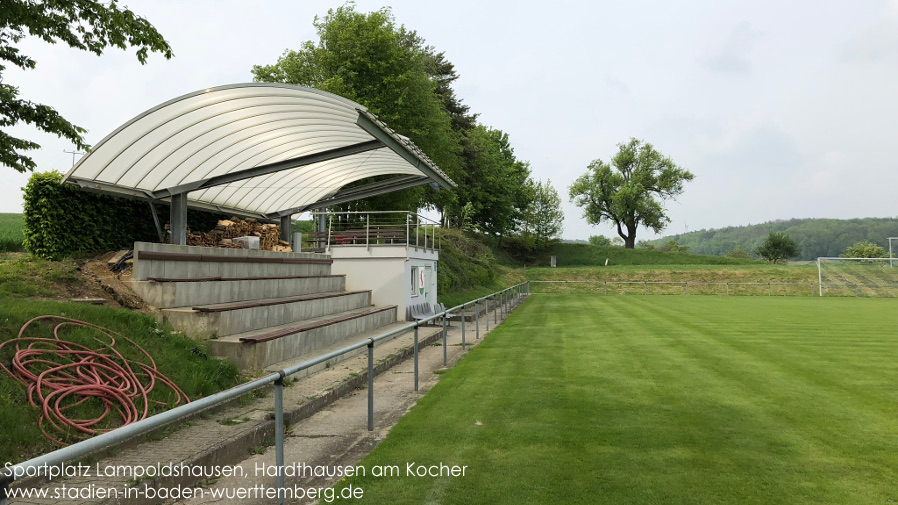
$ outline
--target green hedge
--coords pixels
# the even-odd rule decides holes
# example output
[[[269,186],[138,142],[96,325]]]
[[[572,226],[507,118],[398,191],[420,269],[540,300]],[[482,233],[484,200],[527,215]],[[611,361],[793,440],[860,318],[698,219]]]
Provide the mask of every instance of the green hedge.
[[[135,241],[158,242],[158,236],[149,206],[145,201],[107,196],[80,190],[77,186],[62,183],[62,173],[54,172],[34,173],[24,189],[24,244],[27,251],[43,259],[56,260],[74,255],[102,252],[132,247]],[[188,227],[199,230],[211,230],[218,220],[227,216],[199,211],[188,211]],[[162,223],[168,222],[169,207],[157,204],[156,209]]]

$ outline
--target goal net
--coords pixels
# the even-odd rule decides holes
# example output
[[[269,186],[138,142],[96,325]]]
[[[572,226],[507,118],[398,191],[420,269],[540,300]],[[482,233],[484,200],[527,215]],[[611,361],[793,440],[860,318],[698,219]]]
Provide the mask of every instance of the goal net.
[[[822,257],[817,259],[821,296],[891,297],[898,297],[898,258],[832,258]]]

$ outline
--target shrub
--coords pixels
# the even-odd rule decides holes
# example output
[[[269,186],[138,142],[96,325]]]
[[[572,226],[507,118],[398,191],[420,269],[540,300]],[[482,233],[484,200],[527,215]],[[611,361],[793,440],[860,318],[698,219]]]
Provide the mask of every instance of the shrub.
[[[674,252],[687,253],[690,247],[681,245],[675,240],[672,239],[657,249],[662,252]]]
[[[786,233],[774,232],[770,232],[768,236],[755,252],[761,257],[775,264],[779,261],[794,257],[798,255],[798,249],[797,245]]]
[[[93,253],[131,247],[135,241],[159,241],[148,202],[115,197],[83,191],[75,185],[61,184],[62,174],[56,171],[33,174],[24,189],[24,245],[26,250],[38,257],[50,260],[56,260],[76,254]],[[218,219],[227,217],[207,212],[188,211],[188,225],[203,230],[213,229]],[[168,207],[157,205],[156,209],[163,223],[168,215]]]
[[[883,258],[888,256],[884,248],[869,241],[862,241],[864,242],[859,242],[847,248],[844,253],[840,255],[840,257],[847,258]]]
[[[739,248],[735,248],[725,254],[726,257],[740,259],[753,259],[752,255],[747,251],[743,249]]]

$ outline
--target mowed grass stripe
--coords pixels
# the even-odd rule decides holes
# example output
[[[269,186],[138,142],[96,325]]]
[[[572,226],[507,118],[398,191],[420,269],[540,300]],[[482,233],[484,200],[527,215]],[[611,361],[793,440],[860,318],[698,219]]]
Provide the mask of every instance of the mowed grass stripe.
[[[740,410],[745,414],[752,414],[752,423],[769,426],[768,431],[777,435],[790,447],[801,447],[809,465],[817,464],[820,474],[832,473],[831,478],[841,478],[841,464],[855,468],[862,480],[870,465],[877,466],[880,453],[893,450],[889,443],[894,434],[886,433],[884,437],[866,436],[847,447],[842,444],[840,432],[847,430],[854,433],[865,433],[868,426],[893,423],[894,415],[887,417],[876,415],[875,407],[844,394],[828,380],[822,383],[813,376],[806,376],[799,366],[791,375],[776,363],[775,355],[767,354],[756,357],[732,345],[738,338],[727,341],[725,337],[720,343],[711,338],[698,345],[692,340],[685,348],[689,356],[701,356],[705,362],[714,363],[703,375],[709,378],[706,386],[711,393],[722,389],[721,402],[728,397],[752,399]],[[854,456],[859,453],[867,453],[865,461],[853,461]],[[723,390],[721,386],[737,386],[732,391]],[[815,423],[814,419],[826,419],[826,423]],[[728,355],[724,361],[711,359]]]
[[[404,472],[406,462],[469,465],[464,478],[353,478],[350,483],[364,487],[366,503],[831,503],[887,503],[898,498],[898,379],[898,317],[890,300],[717,297],[535,295],[440,381],[365,460],[364,465],[399,465]]]

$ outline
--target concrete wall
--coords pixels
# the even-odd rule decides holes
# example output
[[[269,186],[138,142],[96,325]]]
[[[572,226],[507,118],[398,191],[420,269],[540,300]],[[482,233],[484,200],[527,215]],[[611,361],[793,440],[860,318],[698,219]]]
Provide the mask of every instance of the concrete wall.
[[[405,245],[388,246],[379,245],[368,248],[364,246],[333,246],[330,251],[333,261],[332,274],[346,274],[346,289],[351,290],[371,289],[372,293],[372,303],[378,306],[389,305],[397,305],[397,315],[400,319],[405,318],[406,308],[410,305],[424,302],[437,303],[437,277],[435,269],[438,261],[438,251],[410,248],[406,249]],[[425,287],[426,295],[413,297],[411,291],[411,273],[413,267],[426,268],[431,272],[429,286]]]

